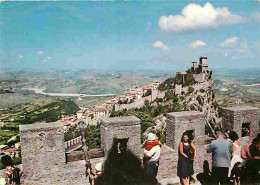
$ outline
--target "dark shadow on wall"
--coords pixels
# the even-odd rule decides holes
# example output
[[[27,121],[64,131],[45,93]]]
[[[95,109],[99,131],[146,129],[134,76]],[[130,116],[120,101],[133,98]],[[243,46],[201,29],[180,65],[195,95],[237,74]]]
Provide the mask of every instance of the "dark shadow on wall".
[[[114,138],[113,145],[109,153],[106,162],[105,160],[104,173],[104,185],[149,185],[152,183],[145,183],[144,180],[144,172],[142,164],[140,159],[133,154],[132,152],[127,149],[127,146],[128,138]]]

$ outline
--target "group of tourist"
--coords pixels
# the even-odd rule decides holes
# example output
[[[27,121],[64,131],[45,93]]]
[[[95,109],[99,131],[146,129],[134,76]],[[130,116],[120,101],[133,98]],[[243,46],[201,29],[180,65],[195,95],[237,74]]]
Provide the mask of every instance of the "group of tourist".
[[[259,180],[260,156],[260,134],[255,138],[251,144],[244,146],[242,150],[238,135],[234,131],[228,132],[224,134],[220,131],[216,131],[216,139],[211,142],[206,149],[208,153],[212,153],[212,173],[210,170],[206,170],[208,175],[210,174],[210,177],[207,182],[209,184],[223,184],[232,183],[236,185],[240,184],[240,180],[242,175],[244,174],[244,178],[251,178],[255,180]],[[179,146],[179,154],[177,174],[180,178],[181,185],[189,185],[191,180],[194,173],[193,162],[197,155],[196,148],[192,142],[193,138],[190,137],[188,133],[184,133],[181,139]]]
[[[139,159],[129,152],[128,153],[127,146],[128,138],[117,138],[113,148],[108,156],[105,164],[101,162],[95,165],[95,169],[87,168],[86,174],[88,175],[91,182],[95,185],[102,185],[104,181],[103,173],[106,174],[108,184],[119,185],[123,184],[128,181],[130,182],[141,182],[145,181],[147,185],[154,185],[158,184],[157,177],[162,144],[158,135],[151,133],[149,133],[146,140],[143,145],[144,149],[143,166]],[[208,178],[207,179],[207,184],[216,184],[221,185],[229,183],[236,185],[240,184],[241,179],[245,178],[250,178],[256,181],[259,180],[260,156],[260,134],[248,145],[241,148],[241,144],[238,135],[234,131],[222,133],[221,131],[216,131],[216,139],[211,142],[207,147],[206,151],[212,154],[212,171],[209,170],[209,163],[204,161],[204,172]],[[192,176],[194,174],[193,163],[197,156],[197,151],[193,141],[194,137],[186,131],[182,136],[179,146],[178,153],[179,155],[177,169],[177,174],[182,185],[188,185],[194,180]],[[6,173],[5,171],[6,184],[19,184],[19,175],[15,175],[15,169],[11,164],[11,159],[6,160]],[[106,170],[104,170],[104,166],[106,166]]]
[[[240,184],[240,180],[243,175],[246,177],[250,176],[255,179],[260,177],[254,177],[253,173],[258,174],[260,157],[259,153],[260,149],[260,134],[254,139],[252,143],[241,148],[241,144],[238,135],[233,131],[224,134],[218,130],[216,133],[216,139],[211,142],[207,147],[206,151],[212,154],[212,171],[209,170],[209,164],[206,160],[203,167],[209,177],[206,184],[216,184],[220,185],[232,183],[236,185]],[[179,155],[177,169],[177,174],[182,185],[188,185],[194,180],[192,176],[194,175],[193,163],[197,156],[197,151],[193,141],[193,136],[186,132],[183,134],[180,142],[178,151]],[[156,178],[158,171],[160,155],[161,155],[161,144],[159,138],[156,134],[149,133],[146,140],[143,145],[144,149],[144,155],[143,162],[144,172],[143,174],[146,184],[150,185],[154,185],[158,183]],[[98,163],[90,178],[95,182],[94,185],[99,185],[99,179],[102,178],[102,166]]]

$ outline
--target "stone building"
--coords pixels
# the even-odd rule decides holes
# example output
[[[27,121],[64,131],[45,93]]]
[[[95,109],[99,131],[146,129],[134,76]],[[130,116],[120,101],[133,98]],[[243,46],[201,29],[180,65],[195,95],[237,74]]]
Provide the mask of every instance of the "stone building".
[[[207,57],[206,56],[202,56],[201,58],[200,56],[200,62],[198,68],[199,66],[199,72],[202,73],[206,73],[208,70],[208,66]]]
[[[259,131],[260,113],[260,109],[256,108],[257,107],[243,106],[237,106],[233,107],[228,107],[222,108],[222,113],[223,123],[222,125],[223,129],[232,130],[236,132],[239,136],[240,137],[245,137],[249,136],[251,140],[252,139],[256,136]]]

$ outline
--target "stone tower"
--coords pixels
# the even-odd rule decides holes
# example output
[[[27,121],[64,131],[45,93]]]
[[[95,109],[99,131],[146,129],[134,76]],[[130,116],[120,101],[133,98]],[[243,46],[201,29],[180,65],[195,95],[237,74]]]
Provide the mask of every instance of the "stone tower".
[[[222,108],[222,114],[223,122],[222,126],[225,131],[226,129],[235,131],[238,135],[240,137],[245,137],[249,136],[250,139],[252,139],[256,136],[259,131],[260,113],[260,109],[256,108],[257,107],[243,106],[238,106],[234,107],[228,107]]]

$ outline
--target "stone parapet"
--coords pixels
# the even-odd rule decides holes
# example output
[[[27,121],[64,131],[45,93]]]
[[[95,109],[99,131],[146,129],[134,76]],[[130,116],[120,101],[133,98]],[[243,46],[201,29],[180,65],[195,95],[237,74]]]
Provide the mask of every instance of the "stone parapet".
[[[205,135],[205,128],[206,122],[205,120],[206,114],[198,111],[184,111],[182,112],[178,112],[168,113],[166,117],[167,117],[166,122],[166,145],[176,150],[178,149],[178,146],[181,139],[182,135],[185,131],[193,131],[194,136],[195,140],[200,137]]]
[[[226,129],[235,131],[239,136],[240,137],[242,137],[242,129],[243,125],[248,124],[250,125],[249,132],[248,136],[252,139],[259,133],[260,112],[260,109],[256,108],[257,107],[245,106],[238,106],[234,107],[226,107],[222,108],[222,114],[223,122],[222,126],[225,131]]]
[[[85,164],[81,163],[76,166],[70,163],[66,164],[65,155],[65,146],[63,136],[63,126],[59,123],[56,122],[52,123],[40,123],[28,125],[20,125],[20,133],[22,157],[23,171],[24,174],[23,179],[23,184],[28,185],[48,185],[52,184],[59,185],[68,185],[75,184],[76,181],[78,185],[88,184],[88,180],[85,175]]]
[[[133,116],[123,116],[125,117],[105,118],[100,118],[99,123],[100,121],[101,127],[101,146],[104,151],[106,156],[107,156],[109,152],[112,147],[114,140],[114,138],[120,135],[121,136],[128,137],[129,139],[127,145],[128,145],[128,149],[132,152],[137,156],[140,156],[141,140],[141,130],[140,119],[137,118]]]

